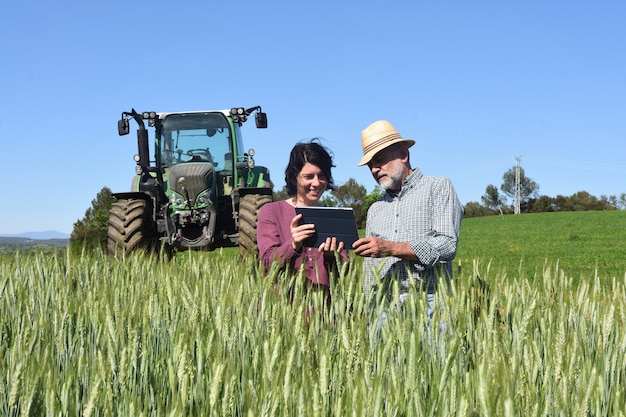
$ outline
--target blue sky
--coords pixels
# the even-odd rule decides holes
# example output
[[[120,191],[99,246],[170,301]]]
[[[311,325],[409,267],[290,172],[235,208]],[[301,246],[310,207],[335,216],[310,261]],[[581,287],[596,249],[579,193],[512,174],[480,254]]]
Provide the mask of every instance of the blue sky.
[[[23,0],[0,5],[0,143],[3,158],[0,167],[3,195],[0,207],[0,234],[53,230],[69,233],[104,185],[115,191],[128,191],[134,171],[135,136],[117,136],[117,121],[124,110],[178,111],[261,106],[268,116],[269,128],[257,131],[251,122],[243,126],[245,146],[256,149],[256,164],[268,166],[277,189],[284,185],[284,168],[292,145],[301,140],[319,136],[335,155],[334,179],[339,185],[352,177],[370,190],[375,186],[367,168],[356,166],[361,156],[360,131],[376,119],[389,119],[404,137],[416,140],[410,160],[426,174],[451,177],[462,202],[479,201],[489,183],[500,187],[503,173],[514,166],[518,154],[527,176],[539,184],[542,196],[570,195],[582,190],[596,196],[626,193],[626,30],[624,1],[441,1],[222,1],[73,1]]]

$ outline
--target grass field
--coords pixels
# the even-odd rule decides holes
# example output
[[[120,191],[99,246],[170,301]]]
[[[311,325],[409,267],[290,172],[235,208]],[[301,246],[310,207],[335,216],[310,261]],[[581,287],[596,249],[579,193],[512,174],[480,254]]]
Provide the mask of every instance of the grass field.
[[[626,270],[626,211],[591,211],[587,212],[569,212],[529,214],[470,218],[463,220],[460,242],[455,263],[470,267],[477,259],[483,266],[490,262],[494,270],[508,275],[528,277],[540,276],[545,266],[559,266],[567,275],[576,279],[590,280],[597,274],[602,278],[623,277]]]
[[[380,310],[371,306],[360,289],[360,271],[358,259],[333,280],[333,306],[324,310],[318,297],[303,295],[301,275],[289,276],[274,270],[264,278],[255,260],[237,258],[235,249],[219,250],[209,254],[183,253],[171,261],[135,256],[115,260],[100,254],[79,257],[43,255],[4,257],[0,266],[0,415],[165,416],[259,416],[292,415],[315,416],[446,416],[625,415],[626,401],[622,387],[626,376],[626,283],[624,255],[625,212],[509,216],[464,220],[458,261],[461,266],[451,293],[427,325],[424,298],[414,293],[402,309],[390,306],[388,322],[376,336],[370,323]],[[277,292],[275,283],[294,292],[293,303]],[[477,275],[490,287],[479,286]],[[446,323],[446,332],[439,331],[439,323]]]

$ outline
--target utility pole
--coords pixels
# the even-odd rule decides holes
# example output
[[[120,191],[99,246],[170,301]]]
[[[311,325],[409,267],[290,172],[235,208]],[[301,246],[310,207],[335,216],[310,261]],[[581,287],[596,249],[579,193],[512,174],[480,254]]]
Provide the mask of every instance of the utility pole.
[[[520,208],[521,202],[521,191],[520,168],[520,156],[516,157],[515,180],[515,201],[514,214],[520,214],[521,210]]]

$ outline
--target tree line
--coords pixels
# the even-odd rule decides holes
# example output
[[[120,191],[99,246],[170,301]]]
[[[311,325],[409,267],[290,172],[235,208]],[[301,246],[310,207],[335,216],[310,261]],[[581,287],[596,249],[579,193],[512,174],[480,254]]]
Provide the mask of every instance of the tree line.
[[[622,193],[618,196],[614,195],[596,197],[583,190],[568,196],[558,195],[554,197],[539,194],[539,184],[526,175],[523,168],[519,166],[519,187],[520,213],[554,212],[563,211],[619,210],[626,210],[626,193]],[[487,185],[485,193],[481,198],[482,204],[478,202],[466,202],[464,217],[476,217],[500,214],[513,214],[517,191],[516,168],[514,167],[503,174],[503,182],[499,188],[492,184]]]
[[[596,197],[585,191],[580,191],[570,196],[558,195],[554,197],[539,195],[539,185],[525,174],[523,168],[519,167],[520,213],[603,210],[626,210],[626,194]],[[108,214],[114,199],[108,187],[103,187],[86,211],[83,218],[74,223],[70,239],[70,250],[76,251],[101,249],[106,251],[108,222]],[[513,214],[517,191],[516,166],[503,174],[503,182],[499,188],[492,184],[488,185],[480,202],[469,202],[464,205],[464,217],[478,217],[483,216]],[[366,188],[351,177],[346,183],[337,186],[319,200],[322,205],[330,207],[353,207],[358,228],[365,228],[368,207],[384,195],[384,190],[377,185],[369,194]],[[280,190],[273,192],[273,201],[283,200],[289,198],[284,187]]]

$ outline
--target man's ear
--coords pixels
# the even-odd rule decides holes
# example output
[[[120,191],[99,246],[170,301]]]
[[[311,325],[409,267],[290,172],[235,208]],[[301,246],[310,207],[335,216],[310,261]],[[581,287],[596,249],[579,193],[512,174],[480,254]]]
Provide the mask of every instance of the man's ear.
[[[409,155],[409,150],[407,146],[403,145],[397,148],[397,154],[405,163],[408,159]]]

